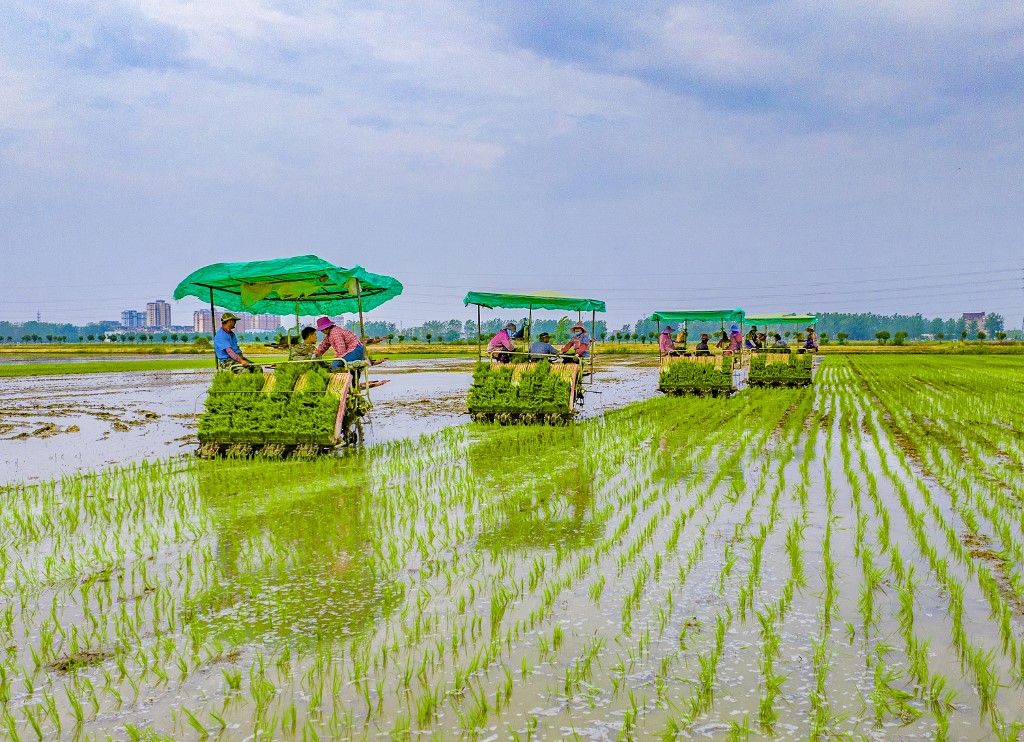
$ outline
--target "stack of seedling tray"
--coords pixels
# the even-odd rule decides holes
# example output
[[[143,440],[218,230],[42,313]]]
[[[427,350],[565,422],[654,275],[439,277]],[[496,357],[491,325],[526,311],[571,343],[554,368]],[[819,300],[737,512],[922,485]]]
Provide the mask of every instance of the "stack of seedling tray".
[[[511,364],[477,363],[467,400],[468,408],[473,420],[509,424],[532,424],[536,423],[563,424],[571,420],[576,413],[577,390],[581,381],[581,366],[577,364],[553,364],[545,359],[535,363],[517,363]]]
[[[669,395],[682,395],[713,396],[726,395],[735,390],[733,376],[734,356],[684,356],[669,358],[662,368],[659,379],[659,391]]]
[[[252,373],[236,374],[230,371],[221,371],[216,374],[206,399],[204,411],[200,417],[198,437],[205,453],[213,453],[216,447],[245,445],[253,448],[268,447],[285,454],[289,447],[322,448],[334,447],[342,442],[346,412],[351,395],[352,376],[348,373],[334,373],[304,364],[285,364],[274,373]]]
[[[798,387],[810,385],[812,381],[814,362],[814,356],[810,354],[800,354],[789,352],[755,353],[751,360],[748,382],[751,386],[764,387]]]

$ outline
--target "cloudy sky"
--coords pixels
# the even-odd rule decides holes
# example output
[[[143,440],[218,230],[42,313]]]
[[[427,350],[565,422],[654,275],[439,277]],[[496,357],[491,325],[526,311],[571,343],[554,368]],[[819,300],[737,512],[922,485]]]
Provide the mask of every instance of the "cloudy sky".
[[[1000,311],[1017,328],[1024,310],[1024,2],[995,0],[784,0],[744,2],[335,2],[308,0],[153,0],[90,2],[0,0],[0,319],[97,320],[170,293],[179,279],[203,263],[309,253],[400,277],[407,291],[374,316],[407,322],[466,315],[460,300],[466,289],[550,289],[605,298],[613,325],[657,308],[741,306],[750,311],[881,311],[952,315],[974,310]]]

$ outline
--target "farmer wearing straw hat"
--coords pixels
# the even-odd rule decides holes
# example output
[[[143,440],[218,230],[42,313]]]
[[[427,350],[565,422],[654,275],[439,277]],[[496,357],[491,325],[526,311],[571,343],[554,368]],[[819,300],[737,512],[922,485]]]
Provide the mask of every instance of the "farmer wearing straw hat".
[[[592,340],[586,330],[585,326],[581,323],[576,323],[571,329],[572,334],[568,342],[563,345],[561,352],[564,356],[563,361],[566,363],[579,363],[581,359],[589,358],[590,354],[589,350]]]
[[[674,329],[671,325],[666,325],[661,331],[659,339],[659,351],[662,356],[680,356],[679,352],[676,348],[672,336]]]
[[[328,316],[322,316],[316,320],[316,328],[324,334],[324,338],[313,353],[313,359],[319,358],[329,349],[333,349],[336,357],[331,366],[332,370],[338,370],[348,363],[367,360],[365,346],[363,342],[351,331],[337,325]],[[376,342],[380,338],[373,338],[366,342]]]
[[[220,368],[230,370],[236,373],[243,371],[255,371],[255,365],[243,355],[236,336],[234,330],[238,317],[230,312],[225,312],[221,318],[221,327],[214,336],[214,351]]]

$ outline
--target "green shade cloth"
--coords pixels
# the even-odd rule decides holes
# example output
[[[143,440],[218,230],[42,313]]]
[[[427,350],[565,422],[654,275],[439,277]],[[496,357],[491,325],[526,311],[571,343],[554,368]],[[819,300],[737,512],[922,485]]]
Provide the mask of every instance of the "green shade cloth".
[[[667,322],[709,321],[744,322],[745,315],[743,309],[736,309],[704,310],[657,311],[650,316],[651,320]]]
[[[348,269],[330,263],[314,255],[269,260],[214,264],[198,269],[182,281],[174,291],[174,299],[192,296],[208,302],[213,289],[212,301],[215,306],[235,311],[245,311],[259,314],[288,315],[297,312],[305,315],[350,313],[358,311],[360,302],[356,297],[357,281],[363,310],[368,311],[399,295],[403,289],[402,284],[392,277],[370,273],[359,266]]]
[[[808,314],[754,314],[746,316],[747,322],[751,324],[782,325],[815,325],[817,320],[816,315]]]
[[[548,292],[528,293],[503,293],[469,292],[464,299],[464,305],[474,304],[490,308],[508,308],[589,311],[606,311],[604,302],[600,300],[567,296]]]

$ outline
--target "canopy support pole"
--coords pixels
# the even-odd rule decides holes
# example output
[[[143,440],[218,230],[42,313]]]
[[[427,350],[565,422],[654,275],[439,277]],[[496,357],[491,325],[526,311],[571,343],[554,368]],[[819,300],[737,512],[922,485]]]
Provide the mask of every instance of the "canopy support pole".
[[[211,327],[211,334],[215,341],[217,332],[216,323],[214,301],[214,291],[211,286],[209,290],[210,299]],[[219,369],[219,364],[217,360],[215,347],[214,352],[215,369]]]
[[[360,340],[364,345],[364,355],[368,364],[364,370],[365,379],[367,385],[366,394],[368,401],[370,397],[369,388],[370,390],[370,369],[372,365],[367,348],[364,325],[364,317],[361,296],[361,283],[357,278],[355,281],[359,323],[359,336]],[[358,387],[358,375],[356,381]],[[357,389],[357,393],[362,391]]]
[[[532,305],[528,309],[528,321],[526,331],[526,339],[528,345],[531,342],[532,338]]]
[[[658,335],[659,353],[659,361],[660,365],[663,365],[664,357],[661,351],[660,342],[660,336],[661,332],[660,323],[660,318],[656,318],[656,327]]]
[[[295,309],[296,344],[302,342],[300,328],[299,305],[298,299],[296,300],[294,309]],[[289,350],[288,355],[290,361],[293,356],[293,348],[291,339],[289,337]]]
[[[596,336],[596,311],[592,310],[591,323],[591,340],[590,363],[590,369],[591,383],[593,386],[594,378],[594,361],[596,350],[596,346],[595,342]]]
[[[479,304],[476,305],[477,311],[476,341],[478,356],[478,362],[482,361],[482,354],[481,341],[482,337],[481,316],[481,309]]]

